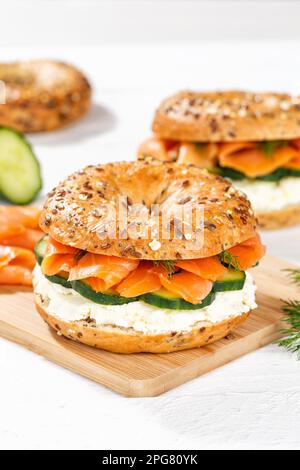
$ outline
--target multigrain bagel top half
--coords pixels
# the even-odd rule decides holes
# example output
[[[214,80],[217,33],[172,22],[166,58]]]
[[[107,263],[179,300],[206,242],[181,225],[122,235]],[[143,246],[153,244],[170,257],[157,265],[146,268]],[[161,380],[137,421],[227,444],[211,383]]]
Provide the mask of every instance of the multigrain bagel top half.
[[[249,202],[243,193],[237,190],[226,180],[197,167],[156,161],[142,161],[124,162],[90,166],[70,176],[62,182],[49,194],[44,206],[40,222],[42,230],[61,243],[94,253],[141,259],[191,259],[212,256],[245,240],[253,235],[256,225],[256,220]],[[203,207],[203,216],[204,244],[199,248],[194,239],[190,240],[184,237],[170,240],[158,233],[153,241],[153,236],[138,238],[127,235],[125,239],[119,235],[114,238],[105,235],[108,223],[107,214],[102,211],[103,205],[107,205],[117,212],[121,210],[119,204],[121,195],[127,206],[128,212],[128,226],[135,223],[144,223],[142,216],[143,209],[149,208],[154,204],[159,204],[160,208],[172,209],[174,205],[198,205]],[[140,203],[140,212],[132,214],[130,208]]]
[[[279,139],[284,140],[299,138],[300,134],[300,98],[281,93],[258,93],[233,90],[229,91],[200,92],[182,91],[164,100],[157,109],[153,122],[152,129],[160,138],[179,141],[202,142],[230,142],[275,140]]]

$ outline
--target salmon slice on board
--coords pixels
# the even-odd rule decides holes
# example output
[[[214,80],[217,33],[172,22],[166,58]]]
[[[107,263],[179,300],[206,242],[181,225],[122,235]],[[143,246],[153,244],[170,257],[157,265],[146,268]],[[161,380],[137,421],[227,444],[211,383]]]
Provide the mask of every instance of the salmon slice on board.
[[[26,229],[39,229],[38,220],[41,212],[38,208],[31,206],[18,206],[0,205],[0,241],[4,238],[24,233]]]
[[[126,297],[135,297],[147,293],[156,291],[161,288],[160,274],[165,270],[155,266],[152,262],[148,262],[144,261],[146,262],[141,262],[139,266],[126,277],[115,289],[121,296]]]
[[[126,259],[113,256],[102,255],[90,253],[85,253],[78,261],[75,266],[70,269],[69,280],[75,280],[93,277],[103,280],[105,285],[105,290],[119,283],[123,279],[132,271],[138,267],[139,261],[132,259]]]
[[[30,250],[34,250],[34,247],[43,236],[45,234],[41,230],[29,228],[28,227],[25,231],[18,234],[13,235],[2,238],[0,238],[0,243],[3,245],[20,247],[25,248]]]
[[[1,244],[0,249],[0,284],[9,285],[32,285],[32,270],[35,264],[35,257],[33,252],[29,250],[23,248],[3,246]]]
[[[203,278],[203,279],[207,279],[212,281],[216,281],[220,279],[224,276],[227,271],[227,267],[223,266],[218,257],[214,256],[213,257],[203,258],[191,260],[176,261],[176,266],[177,266],[184,270],[195,274]]]
[[[238,143],[235,144],[231,143],[229,144],[221,144],[219,150],[219,162],[222,167],[228,167],[241,172],[247,176],[253,178],[266,175],[285,165],[298,156],[298,151],[292,146],[279,147],[273,151],[272,155],[267,155],[262,148],[259,147],[259,144],[251,143],[240,143],[240,147],[238,147]]]
[[[1,221],[5,219],[9,223],[21,226],[28,228],[35,228],[35,229],[39,227],[39,220],[41,211],[38,207],[32,206],[20,206],[0,205],[0,219]]]
[[[22,266],[16,265],[8,265],[0,269],[0,285],[17,285],[32,286],[32,271],[29,269]]]
[[[181,272],[170,277],[164,274],[160,275],[161,284],[169,291],[189,302],[193,304],[200,304],[203,299],[211,292],[213,285],[211,281],[203,279],[195,274],[185,271]]]
[[[249,269],[255,265],[264,255],[266,251],[265,246],[261,242],[260,236],[257,234],[252,237],[238,245],[227,250],[232,256],[236,257],[237,262],[240,270],[245,270]]]

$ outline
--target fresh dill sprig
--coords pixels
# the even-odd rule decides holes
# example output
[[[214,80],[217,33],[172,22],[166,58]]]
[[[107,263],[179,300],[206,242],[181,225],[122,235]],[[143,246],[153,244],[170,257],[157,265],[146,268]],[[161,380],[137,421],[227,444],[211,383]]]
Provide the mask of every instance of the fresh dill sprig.
[[[171,260],[155,260],[154,263],[155,266],[163,266],[166,271],[170,277],[174,272],[175,268],[175,262]]]
[[[230,252],[225,250],[219,254],[219,258],[222,264],[224,264],[229,267],[235,270],[240,270],[239,264],[237,256],[232,255]]]
[[[298,360],[300,360],[300,300],[290,300],[284,302],[282,310],[285,314],[285,318],[283,320],[289,327],[282,330],[283,337],[275,342],[275,343],[291,352],[296,353]],[[287,272],[289,277],[291,281],[300,286],[300,269],[284,269],[283,271]]]
[[[260,146],[264,153],[267,157],[271,157],[277,149],[288,145],[288,142],[283,140],[276,140],[272,141],[263,141],[259,142],[259,146]]]
[[[300,286],[300,269],[284,269],[283,271],[287,273],[289,277],[292,281]]]
[[[280,339],[275,342],[280,346],[290,351],[297,354],[297,357],[300,361],[300,301],[286,301],[283,306],[282,310],[286,315],[283,321],[289,325],[289,327],[282,330],[284,336]]]

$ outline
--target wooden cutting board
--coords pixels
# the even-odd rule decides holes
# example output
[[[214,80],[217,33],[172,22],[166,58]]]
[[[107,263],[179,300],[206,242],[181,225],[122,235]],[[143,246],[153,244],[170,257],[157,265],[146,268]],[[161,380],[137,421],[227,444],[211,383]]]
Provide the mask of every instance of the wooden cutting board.
[[[124,395],[133,397],[156,396],[200,375],[204,374],[245,354],[269,343],[279,337],[282,326],[281,299],[295,299],[300,297],[296,287],[290,283],[286,275],[282,270],[292,266],[282,260],[267,256],[253,272],[258,286],[257,299],[258,307],[242,325],[226,338],[214,344],[199,349],[158,355],[147,354],[119,355],[91,348],[58,336],[44,323],[35,310],[32,293],[25,289],[17,291],[13,288],[3,286],[0,290],[0,335],[25,347],[73,371],[89,378]]]

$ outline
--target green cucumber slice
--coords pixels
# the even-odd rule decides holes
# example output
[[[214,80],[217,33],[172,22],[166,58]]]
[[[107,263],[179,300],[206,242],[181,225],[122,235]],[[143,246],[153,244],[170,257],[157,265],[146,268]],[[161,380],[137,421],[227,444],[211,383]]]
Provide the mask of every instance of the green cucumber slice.
[[[246,275],[244,271],[240,271],[231,269],[229,269],[226,273],[222,279],[215,282],[213,288],[214,292],[218,292],[229,291],[239,290],[243,289],[246,277]]]
[[[257,180],[264,181],[276,182],[286,177],[300,177],[300,170],[284,168],[280,168],[267,175],[261,176],[256,178]]]
[[[193,304],[186,301],[181,298],[175,296],[164,289],[161,289],[155,292],[144,294],[139,298],[146,303],[150,304],[159,308],[163,308],[175,310],[196,310],[201,309],[209,305],[213,302],[215,298],[215,294],[213,291],[209,293],[207,297],[203,300],[201,304]]]
[[[29,143],[22,134],[12,129],[6,127],[0,126],[0,192],[2,196],[12,203],[21,205],[30,203],[38,194],[42,187],[42,182],[40,166],[36,157]]]
[[[54,275],[50,276],[45,275],[45,276],[48,280],[52,282],[60,285],[66,288],[72,288],[72,283],[63,277],[58,275]]]
[[[132,298],[128,298],[122,297],[116,294],[108,292],[95,292],[92,288],[82,281],[76,280],[78,281],[71,281],[72,288],[84,297],[96,303],[106,305],[120,305],[125,304],[139,300],[137,297]]]
[[[47,236],[45,236],[40,240],[39,240],[37,244],[35,246],[34,251],[36,258],[38,264],[41,265],[42,262],[45,254],[45,252],[47,241]]]
[[[283,168],[279,168],[271,173],[267,175],[261,176],[254,178],[249,178],[243,173],[230,168],[218,167],[218,174],[224,177],[228,178],[232,180],[237,180],[258,181],[277,182],[286,177],[300,177],[300,170],[294,169]]]

